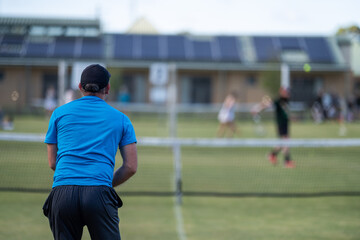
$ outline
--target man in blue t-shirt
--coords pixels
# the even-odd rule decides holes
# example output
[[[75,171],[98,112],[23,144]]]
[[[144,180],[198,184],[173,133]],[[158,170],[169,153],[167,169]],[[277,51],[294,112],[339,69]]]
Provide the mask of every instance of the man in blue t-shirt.
[[[82,73],[79,88],[84,96],[60,107],[55,110],[50,119],[48,131],[45,140],[47,146],[49,167],[54,170],[53,188],[43,207],[44,214],[48,217],[53,235],[55,239],[81,239],[83,228],[86,224],[92,239],[120,239],[118,209],[123,203],[113,188],[128,180],[137,171],[137,159],[136,138],[133,126],[127,116],[107,104],[104,100],[110,89],[110,73],[103,67],[97,64],[93,64],[84,69]],[[124,163],[114,173],[115,157],[118,147]]]

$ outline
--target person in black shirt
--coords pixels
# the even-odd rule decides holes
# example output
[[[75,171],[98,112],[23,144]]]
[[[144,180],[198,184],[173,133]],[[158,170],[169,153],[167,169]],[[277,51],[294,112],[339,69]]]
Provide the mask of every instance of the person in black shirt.
[[[253,113],[257,113],[273,105],[274,109],[276,126],[277,133],[280,139],[288,139],[290,135],[289,132],[290,119],[289,100],[289,90],[283,87],[281,87],[279,91],[279,97],[274,101],[270,101],[262,102]],[[274,165],[278,164],[277,163],[277,158],[278,154],[282,151],[284,155],[284,163],[286,168],[292,168],[296,167],[290,156],[290,151],[288,146],[280,146],[273,149],[268,156],[269,161]]]

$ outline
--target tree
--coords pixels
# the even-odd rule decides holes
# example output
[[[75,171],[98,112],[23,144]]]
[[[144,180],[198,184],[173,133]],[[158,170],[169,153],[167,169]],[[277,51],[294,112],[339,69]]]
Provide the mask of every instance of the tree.
[[[123,84],[122,73],[121,69],[115,68],[108,69],[110,70],[108,71],[111,72],[110,85],[111,85],[110,96],[110,100],[115,101],[116,101],[120,89],[122,84]]]
[[[358,35],[360,34],[360,30],[359,26],[355,25],[351,25],[347,27],[343,27],[339,28],[336,34],[337,36],[346,35]]]
[[[272,98],[276,97],[278,93],[280,87],[281,77],[281,72],[279,71],[266,71],[261,73],[261,80],[262,86]]]

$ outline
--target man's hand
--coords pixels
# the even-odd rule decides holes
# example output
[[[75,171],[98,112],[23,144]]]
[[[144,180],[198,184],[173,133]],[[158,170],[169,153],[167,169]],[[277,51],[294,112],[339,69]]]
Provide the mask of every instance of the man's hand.
[[[120,148],[120,152],[123,160],[123,165],[114,172],[113,180],[112,183],[113,187],[115,187],[123,183],[136,173],[138,164],[137,161],[137,150],[136,143],[131,143],[133,144],[126,145]]]

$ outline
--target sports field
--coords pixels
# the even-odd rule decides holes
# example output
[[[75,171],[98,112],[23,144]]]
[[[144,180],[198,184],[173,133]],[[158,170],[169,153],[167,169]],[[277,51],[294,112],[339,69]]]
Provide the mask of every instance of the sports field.
[[[276,240],[282,239],[301,240],[307,239],[330,240],[358,240],[360,235],[360,197],[290,198],[220,198],[198,197],[185,197],[182,207],[184,226],[187,239],[197,240],[212,239],[225,239],[232,240],[253,239]],[[124,207],[119,210],[121,231],[123,239],[143,240],[174,239],[179,239],[177,231],[173,199],[169,197],[122,197],[125,203]],[[24,193],[0,192],[0,239],[32,240],[51,239],[51,233],[49,229],[47,219],[41,215],[42,204],[47,194],[37,193]],[[84,239],[90,239],[88,233],[84,230]]]
[[[296,169],[285,169],[280,164],[275,167],[268,164],[265,156],[269,148],[216,148],[182,147],[184,203],[179,208],[175,203],[175,199],[170,195],[173,191],[173,164],[171,148],[165,147],[149,147],[139,146],[139,169],[137,175],[127,183],[117,189],[124,202],[124,207],[119,210],[121,228],[123,239],[187,239],[191,240],[212,239],[360,239],[360,158],[360,148],[318,148],[310,149],[296,148],[291,151],[297,165]],[[46,219],[42,214],[41,207],[47,196],[46,189],[50,189],[52,172],[47,166],[45,145],[41,143],[0,142],[0,184],[2,188],[16,189],[20,188],[45,191],[36,193],[32,192],[0,191],[0,239],[51,239],[51,233]],[[338,126],[335,122],[318,125],[309,122],[295,122],[292,126],[292,136],[299,138],[344,138],[338,135]],[[214,137],[218,123],[213,120],[191,121],[187,119],[180,119],[178,124],[180,137]],[[138,118],[134,116],[133,120],[138,136],[166,136],[166,120],[160,119]],[[19,132],[45,132],[46,119],[42,118],[18,117],[15,130]],[[238,122],[243,138],[256,138],[253,122]],[[360,137],[359,123],[347,124],[347,139]],[[266,121],[267,138],[274,137],[273,124]],[[90,239],[85,230],[83,239]]]
[[[339,135],[340,125],[335,121],[331,121],[321,124],[316,124],[311,121],[292,121],[291,126],[291,136],[294,138],[360,138],[360,122],[351,123],[345,124],[346,131],[346,135]],[[178,137],[189,138],[215,138],[218,126],[218,122],[215,115],[204,115],[195,115],[179,116],[178,125]],[[167,117],[165,114],[157,114],[147,115],[132,113],[134,114],[128,114],[135,128],[137,136],[143,137],[148,136],[167,137],[169,133]],[[237,122],[237,126],[240,132],[240,138],[276,138],[274,124],[271,117],[262,121],[261,126],[265,129],[265,134],[260,136],[256,134],[256,126],[253,121],[247,120],[241,121],[241,119]],[[15,118],[15,128],[13,132],[34,133],[45,133],[47,129],[48,119],[42,116],[19,116]]]

